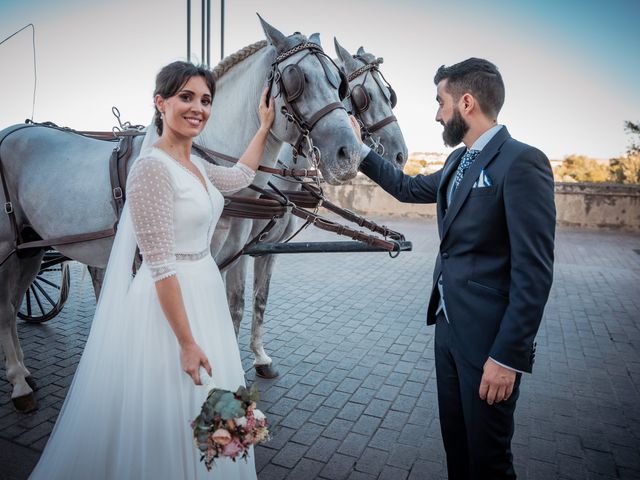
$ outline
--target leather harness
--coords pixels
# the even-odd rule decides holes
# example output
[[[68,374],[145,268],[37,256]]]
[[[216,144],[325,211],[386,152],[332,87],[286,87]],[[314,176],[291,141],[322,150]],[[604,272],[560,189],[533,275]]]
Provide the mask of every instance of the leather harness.
[[[396,115],[391,115],[371,125],[367,125],[362,118],[362,113],[368,109],[371,102],[371,98],[364,87],[364,80],[361,84],[355,85],[351,90],[350,97],[353,113],[361,125],[363,137],[368,138],[372,138],[373,133],[390,124],[397,121]],[[389,102],[392,109],[396,106],[397,100],[397,95],[380,71],[378,62],[368,62],[360,56],[353,56],[366,64],[351,73],[348,77],[349,83],[364,74],[371,74],[371,72],[377,72],[385,82],[390,94]],[[374,76],[373,79],[382,91],[383,89],[378,80]]]
[[[270,182],[271,191],[252,185],[248,187],[261,194],[259,198],[233,195],[225,197],[225,206],[222,214],[237,218],[270,219],[267,225],[238,252],[221,263],[219,269],[223,269],[235,261],[250,247],[265,238],[276,222],[280,218],[288,211],[306,221],[305,225],[312,224],[321,229],[343,235],[390,252],[399,252],[399,241],[404,240],[404,236],[385,227],[376,224],[348,210],[342,208],[328,201],[324,196],[321,189],[303,181],[303,177],[318,177],[318,170],[275,168],[259,166],[261,171],[295,179],[302,184],[303,191],[281,191]],[[0,140],[0,145],[10,134],[25,128],[46,127],[107,141],[118,141],[112,151],[109,163],[110,180],[116,215],[119,220],[126,198],[125,188],[129,161],[133,148],[133,138],[145,134],[138,130],[130,130],[109,132],[77,131],[59,127],[49,122],[45,124],[25,124],[11,131]],[[14,236],[14,246],[9,253],[0,258],[0,266],[14,253],[30,249],[40,249],[58,245],[65,245],[111,237],[116,233],[118,220],[108,229],[100,231],[31,241],[24,241],[19,228],[14,209],[11,201],[1,156],[0,157],[0,178],[5,198],[4,209],[9,218]],[[317,209],[320,205],[365,228],[384,236],[384,239],[372,236],[324,218],[310,209]],[[192,149],[207,161],[215,164],[214,156],[236,164],[238,159],[195,144]]]

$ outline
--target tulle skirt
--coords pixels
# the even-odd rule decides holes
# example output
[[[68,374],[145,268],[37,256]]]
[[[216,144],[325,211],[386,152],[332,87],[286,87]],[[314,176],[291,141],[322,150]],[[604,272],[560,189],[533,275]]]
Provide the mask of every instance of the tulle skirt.
[[[220,273],[212,258],[208,256],[197,261],[178,261],[177,274],[193,336],[208,357],[214,374],[200,386],[195,386],[190,377],[181,370],[179,345],[159,305],[153,281],[144,263],[135,277],[124,300],[123,318],[114,319],[109,325],[93,325],[71,387],[51,436],[39,462],[30,478],[75,480],[94,479],[168,480],[191,479],[240,480],[256,478],[253,449],[246,460],[219,459],[211,472],[207,472],[192,439],[190,423],[198,414],[209,390],[213,385],[234,391],[244,383],[244,373]]]

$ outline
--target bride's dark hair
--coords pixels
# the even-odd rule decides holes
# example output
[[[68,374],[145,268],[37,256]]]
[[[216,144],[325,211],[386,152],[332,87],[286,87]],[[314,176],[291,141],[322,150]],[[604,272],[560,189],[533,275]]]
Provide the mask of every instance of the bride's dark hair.
[[[175,61],[162,68],[156,77],[156,84],[153,96],[159,95],[163,98],[169,98],[175,95],[184,85],[189,79],[195,76],[202,77],[210,90],[212,99],[215,94],[215,83],[212,72],[205,65],[196,65],[192,63],[183,61]],[[159,110],[155,106],[154,122],[159,136],[162,135],[163,127],[163,122]]]

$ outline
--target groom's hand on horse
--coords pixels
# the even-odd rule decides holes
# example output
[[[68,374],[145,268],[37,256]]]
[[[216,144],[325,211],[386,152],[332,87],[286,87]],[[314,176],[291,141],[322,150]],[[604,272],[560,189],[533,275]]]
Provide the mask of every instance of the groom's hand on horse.
[[[193,380],[196,385],[202,385],[199,370],[202,365],[210,377],[212,376],[212,370],[207,357],[202,350],[196,343],[192,343],[192,344],[182,347],[181,352],[181,364],[184,372],[188,374]]]
[[[516,372],[510,369],[504,367],[498,364],[490,358],[485,363],[483,369],[483,374],[480,385],[479,392],[480,398],[485,401],[490,405],[506,400],[511,396],[516,378]]]

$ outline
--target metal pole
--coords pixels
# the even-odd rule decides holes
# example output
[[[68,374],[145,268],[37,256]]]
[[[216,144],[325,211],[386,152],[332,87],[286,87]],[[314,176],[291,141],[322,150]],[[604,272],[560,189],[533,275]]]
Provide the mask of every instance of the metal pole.
[[[210,67],[210,60],[211,40],[210,36],[211,30],[211,0],[207,0],[207,16],[206,23],[207,27],[206,34],[207,39],[206,42],[206,63],[207,67]]]
[[[225,0],[221,0],[221,60],[224,59],[224,32],[225,12]]]
[[[191,0],[187,0],[187,61],[190,61],[191,57]]]
[[[205,60],[205,19],[205,4],[206,0],[201,0],[201,54],[200,63],[203,63]]]

